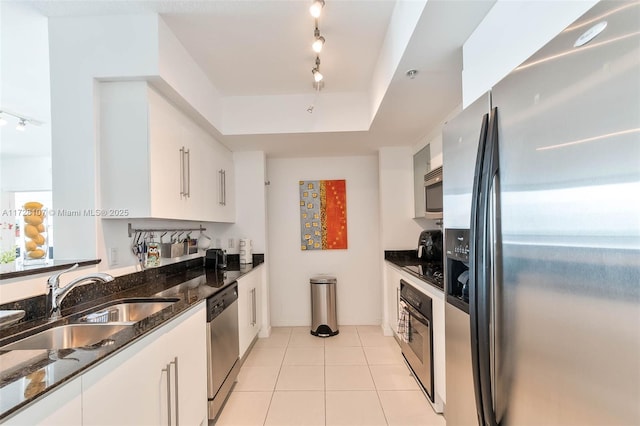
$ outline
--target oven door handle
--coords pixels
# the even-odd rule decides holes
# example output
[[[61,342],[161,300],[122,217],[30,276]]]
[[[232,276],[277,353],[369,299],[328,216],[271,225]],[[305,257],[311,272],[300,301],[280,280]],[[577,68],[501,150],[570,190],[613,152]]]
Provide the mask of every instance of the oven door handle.
[[[402,299],[400,300],[405,302],[406,308],[411,316],[415,317],[418,321],[425,325],[430,327],[430,319],[427,318],[414,308],[405,300],[401,298]]]

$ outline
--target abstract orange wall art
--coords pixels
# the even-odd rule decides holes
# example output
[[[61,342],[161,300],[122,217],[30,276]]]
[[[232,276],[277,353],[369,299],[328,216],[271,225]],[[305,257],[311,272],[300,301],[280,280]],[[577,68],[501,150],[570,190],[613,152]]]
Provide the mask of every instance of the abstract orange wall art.
[[[308,180],[299,182],[300,195],[301,250],[318,250],[347,249],[347,227],[346,180]]]

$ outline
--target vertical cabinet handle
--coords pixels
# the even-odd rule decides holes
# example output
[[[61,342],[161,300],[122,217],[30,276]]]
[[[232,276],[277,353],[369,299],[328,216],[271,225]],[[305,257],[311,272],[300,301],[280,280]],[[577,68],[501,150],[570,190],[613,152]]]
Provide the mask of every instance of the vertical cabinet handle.
[[[184,157],[185,151],[183,146],[179,151],[180,155],[180,197],[182,198],[185,194],[185,189],[184,174],[185,174],[184,167],[185,169]]]
[[[256,297],[256,288],[251,289],[251,321],[250,326],[255,326],[257,322],[257,311],[256,306],[257,302]]]
[[[218,171],[220,179],[219,184],[219,204],[223,206],[227,205],[226,204],[226,170],[222,169]]]
[[[186,165],[185,170],[186,168],[186,179],[185,192],[185,196],[190,199],[190,150],[185,150]]]
[[[224,205],[223,198],[223,171],[222,169],[218,171],[219,175],[219,191],[218,195],[219,201],[219,205]]]
[[[162,372],[166,372],[167,397],[167,414],[168,426],[171,426],[172,422],[172,417],[171,412],[172,414],[171,405],[171,389],[170,368],[170,364],[167,364],[166,368],[162,368]]]
[[[161,372],[166,373],[167,399],[167,421],[168,426],[173,426],[171,425],[179,426],[179,406],[178,391],[179,387],[178,372],[178,359],[176,356],[173,361],[169,362]],[[172,381],[171,376],[171,365],[174,364],[174,373],[173,390],[171,384]],[[175,410],[172,410],[172,403],[175,403]],[[175,423],[171,418],[176,417],[175,418]],[[172,413],[176,414],[172,417]]]
[[[179,372],[178,365],[178,357],[175,357],[174,360],[169,363],[169,365],[174,364],[175,368],[174,369],[175,373],[174,378],[174,385],[175,415],[175,426],[179,426],[179,402],[178,391],[179,387],[178,370]]]

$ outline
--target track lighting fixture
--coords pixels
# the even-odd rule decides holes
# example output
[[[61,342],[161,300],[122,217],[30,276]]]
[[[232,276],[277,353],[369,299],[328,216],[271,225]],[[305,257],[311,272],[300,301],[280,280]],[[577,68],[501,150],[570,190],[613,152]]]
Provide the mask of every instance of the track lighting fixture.
[[[315,39],[312,45],[313,52],[320,53],[323,47],[325,42],[325,37],[321,36],[316,22],[316,26],[314,32],[314,37]]]
[[[315,18],[317,18],[321,15],[322,7],[323,9],[325,3],[324,0],[314,0],[312,5],[309,10],[311,15]]]
[[[318,22],[318,19],[325,4],[325,0],[314,0],[310,10],[311,15],[315,18],[314,36],[314,40],[312,44],[312,50],[316,53],[315,64],[311,71],[314,79],[313,86],[316,92],[313,103],[305,110],[310,114],[313,114],[316,102],[320,92],[324,85],[324,77],[320,70],[320,59],[319,54],[322,50],[325,42],[325,38],[320,33]]]
[[[21,131],[25,131],[27,124],[38,126],[42,125],[42,122],[30,117],[24,116],[20,114],[2,109],[0,109],[0,126],[3,126],[7,124],[7,116],[16,118],[18,121],[16,128],[16,130]]]

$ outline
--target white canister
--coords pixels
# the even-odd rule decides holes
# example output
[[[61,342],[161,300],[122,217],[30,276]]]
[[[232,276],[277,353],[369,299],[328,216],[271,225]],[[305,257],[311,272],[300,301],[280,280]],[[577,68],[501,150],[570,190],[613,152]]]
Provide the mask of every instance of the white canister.
[[[252,253],[252,241],[249,239],[239,239],[239,260],[240,264],[253,264]]]

